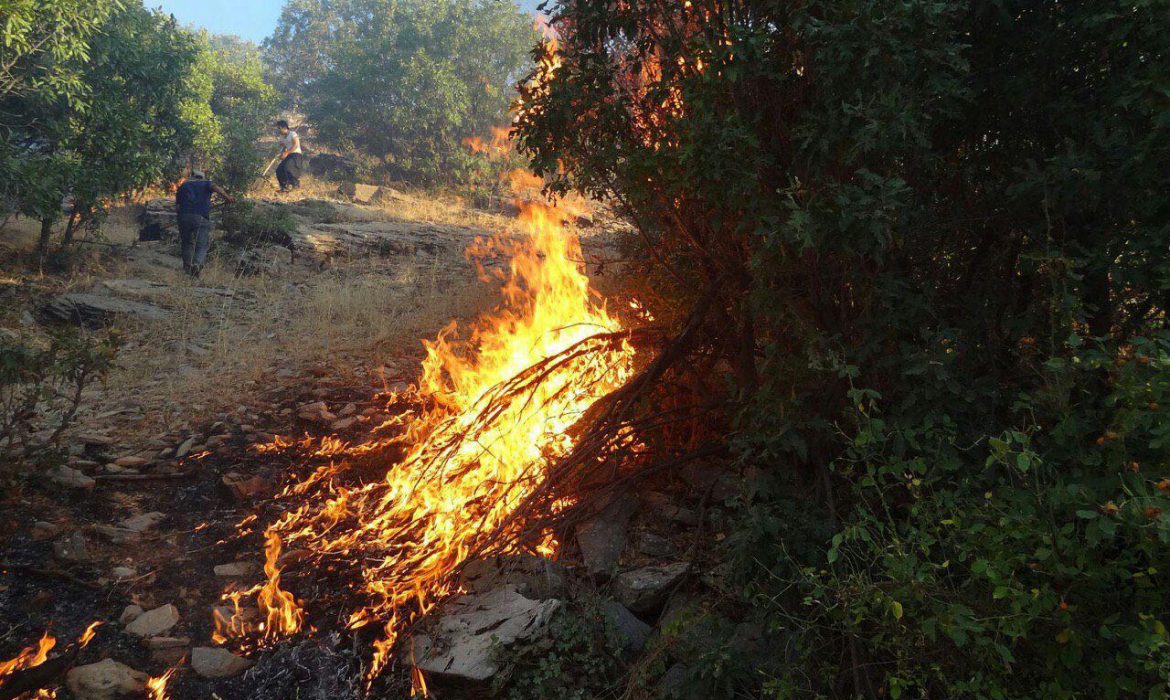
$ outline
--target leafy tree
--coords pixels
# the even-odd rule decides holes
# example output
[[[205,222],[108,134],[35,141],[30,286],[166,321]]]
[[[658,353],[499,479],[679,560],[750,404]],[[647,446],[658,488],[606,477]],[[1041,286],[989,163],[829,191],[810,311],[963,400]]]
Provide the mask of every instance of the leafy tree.
[[[545,59],[524,92],[518,132],[536,168],[562,190],[573,188],[620,201],[639,227],[647,260],[695,319],[658,364],[714,355],[731,374],[735,455],[753,471],[727,551],[738,565],[732,591],[793,657],[724,692],[773,697],[1165,698],[1170,674],[1166,572],[1170,570],[1170,442],[1164,395],[1170,379],[1166,238],[1170,228],[1170,79],[1170,6],[1165,2],[895,2],[708,0],[673,3],[559,2],[560,53]],[[720,669],[696,675],[717,682]]]
[[[101,213],[109,199],[160,181],[179,172],[184,155],[215,150],[221,138],[209,104],[213,86],[206,70],[199,70],[200,46],[195,36],[177,26],[174,19],[138,5],[109,3],[109,9],[84,44],[75,44],[71,53],[57,57],[63,63],[51,72],[70,75],[63,89],[29,89],[10,94],[3,101],[3,111],[15,117],[0,143],[0,180],[4,180],[9,207],[41,221],[40,259],[44,260],[53,227],[67,198],[72,202],[66,244],[76,229]],[[34,36],[51,36],[54,28],[33,26],[27,30]],[[54,15],[38,17],[49,24],[61,18]]]
[[[297,100],[325,142],[338,147],[351,146],[383,160],[394,176],[433,179],[449,176],[464,137],[482,133],[505,120],[512,84],[525,69],[527,52],[536,37],[529,18],[510,4],[484,0],[340,0],[332,2],[302,0],[288,5],[273,37],[265,47],[278,84]]]
[[[277,110],[277,93],[265,80],[259,46],[234,36],[206,36],[208,54],[200,65],[206,67],[212,84],[210,105],[223,140],[208,160],[217,180],[230,189],[245,191],[261,171],[263,156],[257,151],[257,143],[264,130],[268,128]]]

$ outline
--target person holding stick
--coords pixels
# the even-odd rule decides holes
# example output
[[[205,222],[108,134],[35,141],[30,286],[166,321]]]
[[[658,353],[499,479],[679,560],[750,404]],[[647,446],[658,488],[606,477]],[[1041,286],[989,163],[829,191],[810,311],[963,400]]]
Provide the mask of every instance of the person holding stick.
[[[277,167],[276,174],[281,192],[288,192],[300,186],[300,178],[305,169],[305,159],[302,149],[301,141],[297,132],[291,129],[287,120],[281,120],[275,122],[279,133],[278,140],[281,150],[277,157],[281,160]]]

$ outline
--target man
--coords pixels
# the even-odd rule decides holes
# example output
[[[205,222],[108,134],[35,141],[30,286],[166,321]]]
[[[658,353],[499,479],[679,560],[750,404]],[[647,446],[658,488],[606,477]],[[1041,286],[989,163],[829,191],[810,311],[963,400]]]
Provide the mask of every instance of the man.
[[[278,156],[281,161],[276,170],[277,177],[281,192],[288,192],[300,186],[300,178],[305,169],[305,161],[299,136],[296,131],[291,129],[287,120],[281,120],[276,122],[279,134],[278,140],[281,150]]]
[[[222,188],[209,180],[202,171],[193,170],[188,178],[176,191],[176,207],[181,246],[181,252],[184,272],[197,277],[205,264],[210,242],[211,223],[210,218],[212,195],[218,194],[230,203],[236,200]]]

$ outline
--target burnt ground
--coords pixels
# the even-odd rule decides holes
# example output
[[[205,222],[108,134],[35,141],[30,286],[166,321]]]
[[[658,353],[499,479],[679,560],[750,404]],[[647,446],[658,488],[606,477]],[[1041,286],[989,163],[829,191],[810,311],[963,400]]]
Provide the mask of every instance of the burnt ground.
[[[125,607],[134,603],[147,610],[170,603],[180,609],[181,621],[165,635],[190,639],[192,646],[211,646],[212,612],[228,580],[213,573],[214,566],[238,561],[255,563],[255,573],[240,583],[249,584],[262,580],[263,525],[278,519],[290,501],[272,498],[286,481],[306,474],[316,466],[297,446],[274,452],[256,450],[277,435],[289,440],[315,434],[334,434],[331,425],[305,420],[295,414],[301,405],[322,401],[343,411],[348,405],[359,420],[336,434],[343,439],[368,440],[371,422],[386,418],[387,400],[368,389],[342,386],[326,378],[306,382],[301,393],[263,396],[262,409],[245,413],[243,424],[230,414],[197,429],[194,435],[223,437],[223,443],[204,455],[159,464],[136,475],[100,475],[92,491],[69,492],[48,482],[23,486],[3,501],[3,570],[0,574],[0,609],[4,626],[0,658],[10,657],[47,630],[66,644],[93,621],[105,621],[92,644],[77,656],[78,666],[108,657],[157,677],[177,663],[176,652],[153,653],[117,622]],[[297,686],[302,698],[316,684],[333,691],[356,676],[367,654],[329,646],[343,640],[327,633],[319,640],[251,655],[260,662],[256,670],[233,679],[206,680],[193,673],[179,673],[170,685],[173,698],[283,698]],[[129,503],[165,514],[161,525],[129,542],[113,543],[92,526],[115,523],[125,517]],[[85,539],[85,561],[62,562],[53,544],[79,531]],[[287,584],[303,598],[325,603],[336,591],[322,590],[320,579],[311,583],[293,578]],[[224,484],[228,474],[257,480],[258,492],[244,497]],[[88,445],[86,455],[97,460],[114,460],[104,445]],[[342,621],[309,618],[308,624],[321,630],[344,628]],[[32,525],[38,515],[52,514],[55,533]],[[110,573],[119,564],[135,571],[122,580]],[[377,460],[393,460],[393,453],[371,456],[369,476]],[[310,610],[330,609],[328,605],[313,605]],[[257,516],[250,524],[238,525],[250,516]]]

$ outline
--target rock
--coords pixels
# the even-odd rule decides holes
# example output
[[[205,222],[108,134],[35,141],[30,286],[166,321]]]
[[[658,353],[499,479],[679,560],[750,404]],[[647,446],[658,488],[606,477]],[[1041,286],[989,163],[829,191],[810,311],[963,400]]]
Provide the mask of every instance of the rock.
[[[221,577],[244,577],[250,575],[259,569],[253,562],[234,562],[228,564],[216,565],[214,568],[214,575]]]
[[[132,622],[143,614],[144,610],[141,606],[134,604],[130,604],[125,607],[119,618],[119,623],[124,626]]]
[[[96,294],[76,293],[68,293],[55,298],[41,308],[42,315],[49,321],[71,323],[90,328],[97,328],[111,324],[116,320],[127,319],[142,321],[151,321],[164,319],[168,314],[165,310],[152,304]]]
[[[331,431],[342,431],[354,425],[357,421],[356,417],[350,416],[352,417],[343,418],[334,422],[331,427]]]
[[[166,515],[160,512],[150,512],[143,514],[131,517],[121,521],[120,526],[128,530],[138,533],[144,533],[153,529],[166,518]]]
[[[138,637],[149,637],[159,635],[169,630],[179,622],[180,616],[175,605],[167,604],[143,613],[126,625],[125,631]]]
[[[85,490],[90,490],[94,488],[96,484],[95,480],[78,470],[65,465],[60,465],[46,472],[51,481],[67,488],[73,488]]]
[[[174,637],[158,636],[142,639],[142,645],[149,650],[154,651],[186,647],[190,645],[190,639],[185,637]]]
[[[535,600],[561,597],[566,593],[568,573],[563,565],[536,555],[517,553],[472,560],[462,569],[459,581],[460,587],[471,593],[486,593],[507,584],[513,585],[520,594]]]
[[[76,700],[111,700],[117,697],[140,693],[144,690],[148,676],[111,659],[106,659],[97,663],[73,668],[66,674],[66,685]]]
[[[671,540],[651,532],[643,532],[638,536],[637,545],[639,553],[652,558],[659,559],[666,559],[674,557],[678,555],[678,548]]]
[[[124,579],[131,578],[137,575],[136,570],[129,567],[121,566],[112,568],[110,574],[116,579]]]
[[[375,185],[348,182],[342,184],[339,188],[338,193],[347,197],[356,203],[363,204],[371,204],[378,200],[380,195],[380,188]]]
[[[623,494],[610,503],[594,517],[576,526],[577,539],[586,568],[594,576],[609,573],[619,560],[626,543],[628,523],[638,503],[631,495]]]
[[[313,156],[309,161],[309,172],[315,177],[352,177],[356,171],[356,165],[352,159],[333,154],[320,153]]]
[[[615,580],[614,589],[616,599],[633,612],[640,614],[649,614],[660,608],[674,587],[680,583],[689,571],[690,565],[684,561],[670,564],[649,566],[620,574]]]
[[[223,648],[197,647],[192,650],[191,657],[191,667],[199,675],[205,678],[223,678],[237,676],[252,666],[253,662],[245,658],[237,656]]]
[[[177,459],[183,459],[190,455],[198,439],[198,435],[192,435],[183,442],[176,448],[175,457]]]
[[[258,476],[247,477],[235,472],[230,472],[222,477],[222,482],[237,500],[247,500],[268,490],[269,486],[266,480]]]
[[[347,417],[351,416],[355,414],[357,410],[356,404],[352,403],[347,403],[337,414],[342,417]]]
[[[96,433],[84,433],[76,436],[75,440],[87,446],[94,446],[98,447],[114,445],[115,439],[107,435]]]
[[[642,494],[642,499],[657,515],[663,519],[680,523],[688,526],[697,524],[699,520],[698,515],[693,511],[680,505],[669,495],[656,492],[646,492]]]
[[[114,460],[114,464],[121,467],[132,468],[138,468],[151,464],[152,460],[140,456],[132,455],[127,455]]]
[[[141,533],[124,528],[110,525],[94,525],[91,529],[114,545],[122,545],[137,542],[141,537]]]
[[[91,557],[84,534],[80,531],[75,531],[69,535],[53,543],[54,555],[59,559],[66,562],[77,563],[89,561]]]
[[[683,697],[688,683],[688,669],[685,665],[676,663],[669,668],[659,681],[656,688],[655,697],[664,700]]]
[[[237,257],[235,265],[237,270],[243,275],[276,275],[282,273],[292,264],[294,256],[289,247],[283,245],[270,244],[266,245],[249,246]]]
[[[602,611],[608,621],[613,627],[622,641],[622,653],[628,659],[639,653],[644,648],[652,628],[637,617],[625,607],[615,601],[607,601],[602,604]]]
[[[535,601],[522,596],[513,585],[505,585],[489,593],[465,596],[455,601],[437,622],[431,635],[417,635],[414,640],[414,665],[425,673],[463,681],[482,682],[491,678],[498,670],[496,648],[534,637],[542,632],[553,614],[562,604],[557,600]]]

